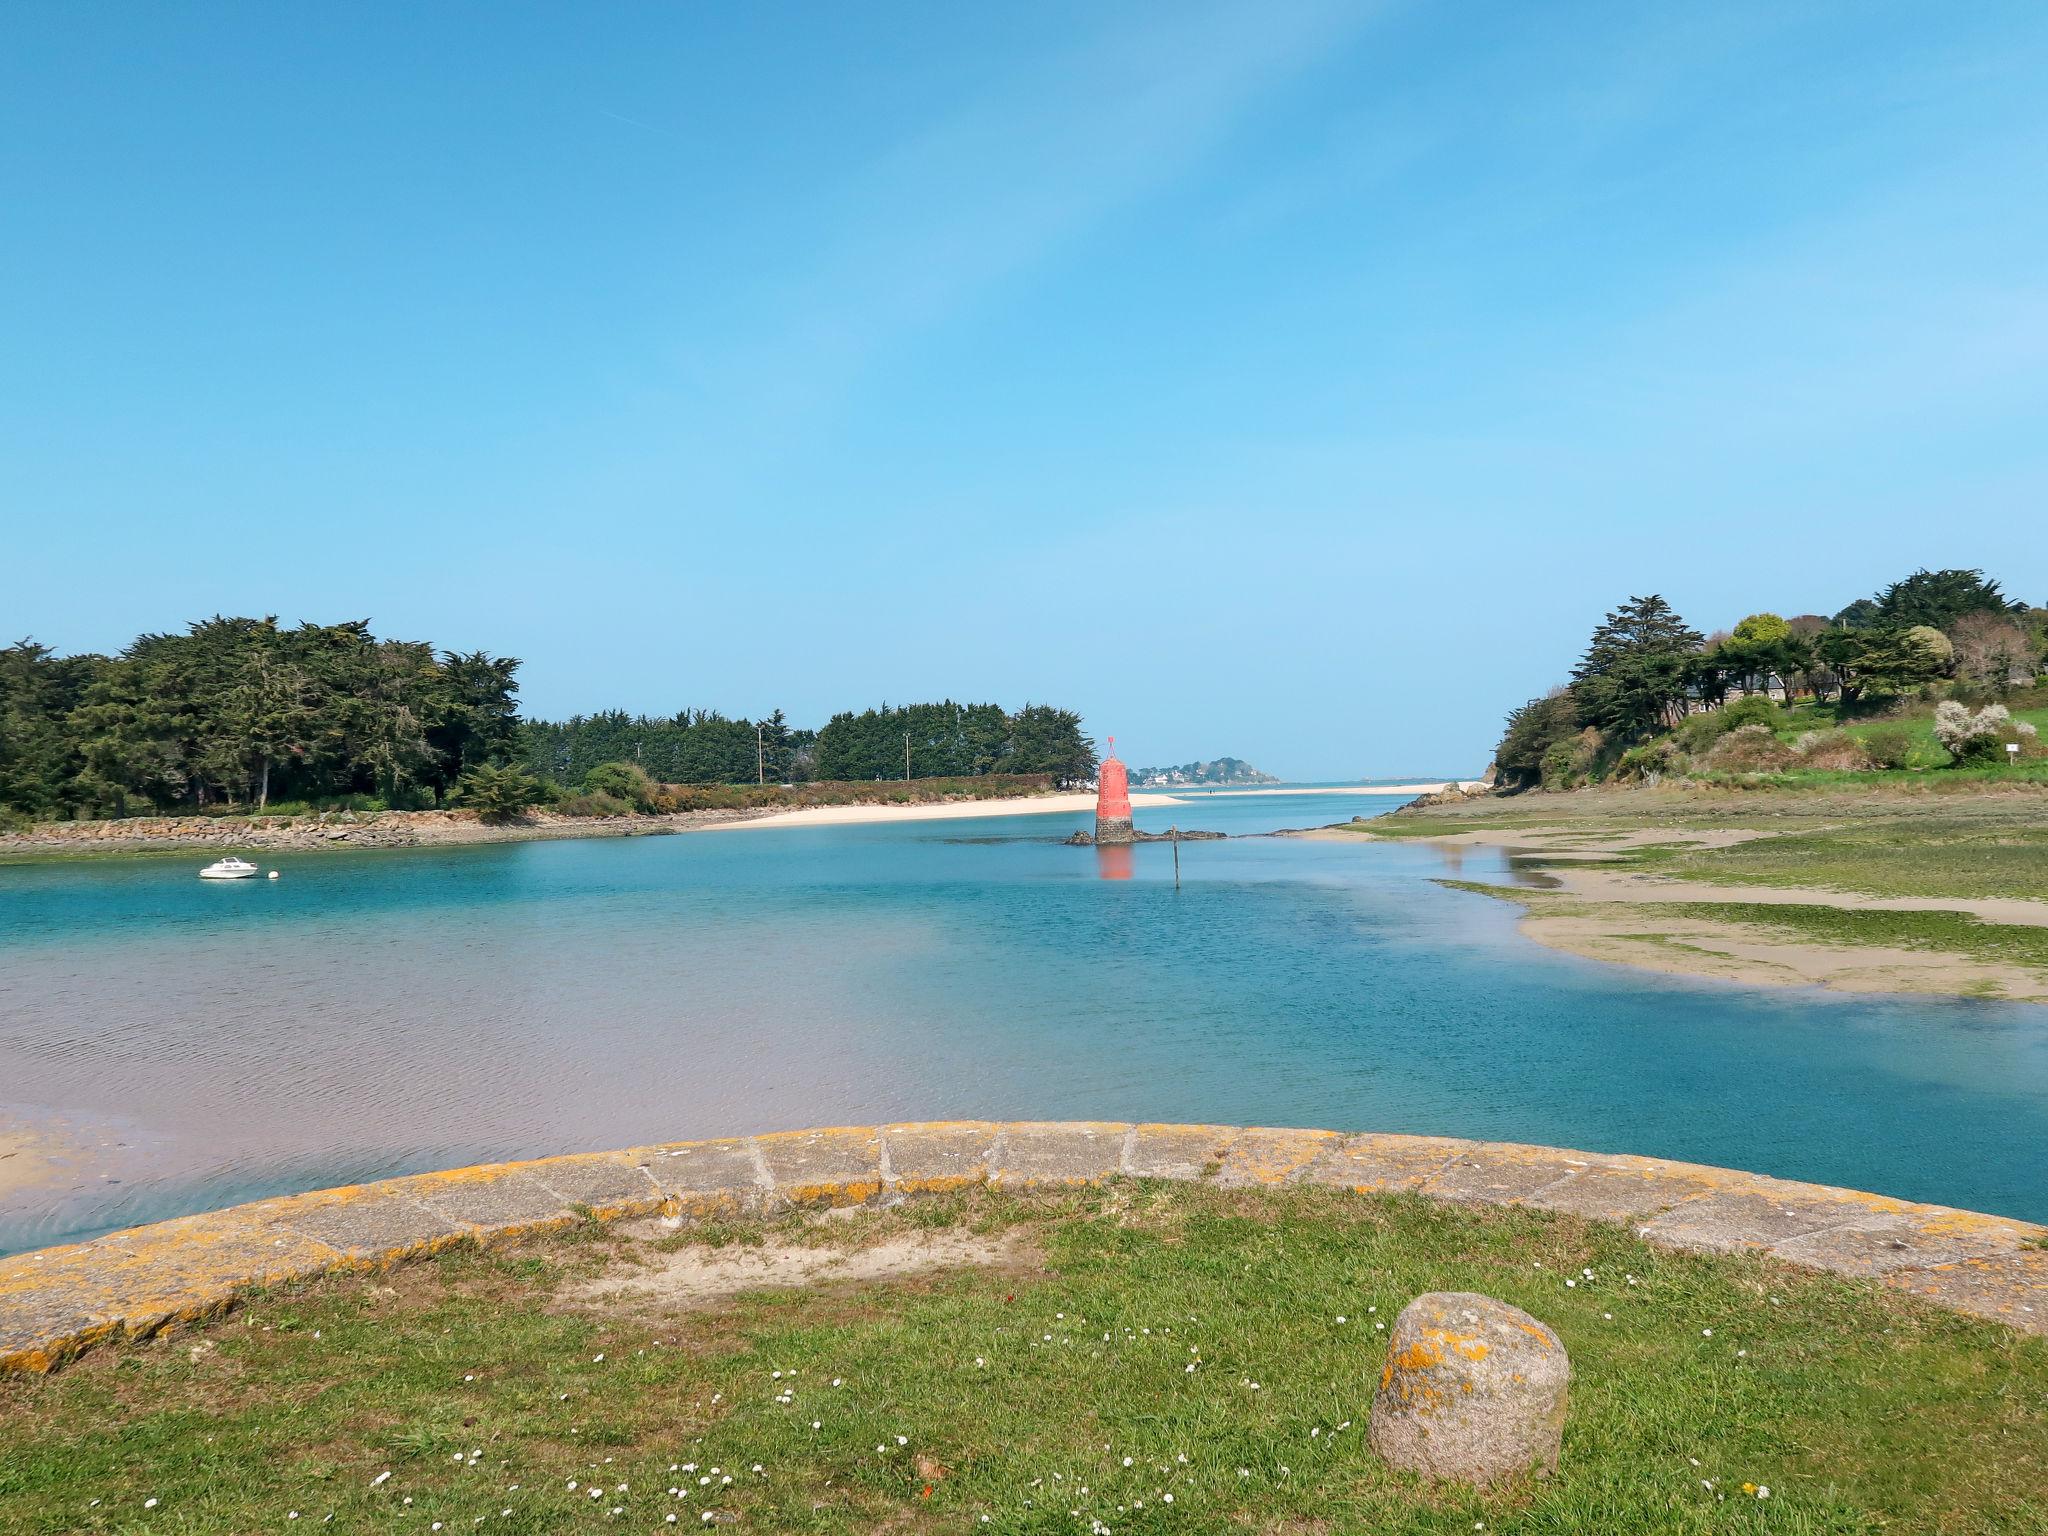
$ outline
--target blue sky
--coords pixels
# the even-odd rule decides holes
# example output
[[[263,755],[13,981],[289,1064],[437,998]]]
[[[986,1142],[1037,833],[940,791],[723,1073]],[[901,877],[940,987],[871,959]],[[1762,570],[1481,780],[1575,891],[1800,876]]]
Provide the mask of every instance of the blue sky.
[[[2035,4],[1261,4],[12,6],[0,35],[0,628],[80,651],[218,611],[374,620],[379,632],[522,656],[529,711],[710,707],[818,722],[834,708],[938,696],[1070,703],[1140,763],[1233,753],[1297,778],[1475,771],[1506,709],[1560,679],[1603,609],[1655,589],[1708,630],[1760,608],[1829,611],[1920,564],[1982,566],[2037,603],[2048,601],[2048,8]]]

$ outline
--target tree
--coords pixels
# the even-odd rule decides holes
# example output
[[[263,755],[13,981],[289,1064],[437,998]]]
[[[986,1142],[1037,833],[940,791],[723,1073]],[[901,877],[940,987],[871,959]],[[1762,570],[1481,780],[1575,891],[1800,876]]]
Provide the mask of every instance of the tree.
[[[1831,630],[1814,642],[1815,661],[1826,668],[1837,678],[1844,703],[1855,703],[1867,697],[1895,697],[1913,690],[1937,676],[1942,664],[1925,645],[1908,638],[1907,632],[1893,630],[1863,631]]]
[[[84,763],[70,718],[108,662],[101,656],[58,657],[51,648],[26,638],[0,651],[0,813],[10,811],[35,819],[78,813],[88,800],[79,779]]]
[[[486,764],[503,764],[516,753],[519,734],[516,673],[521,663],[515,658],[492,657],[481,650],[467,653],[444,653],[425,736],[436,760],[431,778],[437,799],[469,769]]]
[[[1605,616],[1573,674],[1572,691],[1579,718],[1622,745],[1635,741],[1673,718],[1674,707],[1685,694],[1689,659],[1699,652],[1704,638],[1681,619],[1659,594],[1634,598]]]
[[[1947,636],[1938,629],[1925,625],[1915,625],[1905,630],[1900,637],[1900,643],[1920,660],[1924,674],[1930,678],[1946,673],[1953,664],[1954,648]]]
[[[1554,744],[1575,738],[1580,727],[1571,692],[1561,688],[1541,698],[1531,700],[1510,713],[1494,757],[1498,782],[1510,789],[1529,788],[1541,782],[1545,757]]]
[[[1876,595],[1873,627],[1908,629],[1921,625],[1944,631],[1965,613],[1984,612],[2005,615],[2018,606],[2007,601],[1996,580],[1987,580],[1979,569],[1947,569],[1939,571],[1920,570],[1903,580],[1891,584]]]
[[[1956,671],[1962,678],[1981,685],[2004,688],[2017,680],[2030,680],[2035,672],[2036,649],[2032,636],[2018,619],[1978,611],[1958,618],[1949,630]]]
[[[1733,639],[1752,645],[1769,645],[1785,639],[1791,634],[1791,625],[1777,614],[1765,612],[1748,616],[1737,624],[1733,632]]]
[[[485,764],[473,768],[460,782],[457,795],[461,803],[477,812],[482,821],[493,824],[501,824],[519,819],[525,811],[538,802],[540,791],[539,782],[514,768]]]

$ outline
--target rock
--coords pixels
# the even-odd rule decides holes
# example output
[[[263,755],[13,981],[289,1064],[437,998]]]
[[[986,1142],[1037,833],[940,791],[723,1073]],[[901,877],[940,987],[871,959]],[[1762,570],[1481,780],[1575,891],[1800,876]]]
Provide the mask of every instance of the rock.
[[[1404,1308],[1391,1331],[1385,1367],[1371,1408],[1369,1441],[1389,1466],[1484,1487],[1536,1467],[1543,1474],[1555,1469],[1559,1457],[1570,1373],[1568,1354],[1552,1330],[1523,1311],[1478,1293],[1426,1293]]]

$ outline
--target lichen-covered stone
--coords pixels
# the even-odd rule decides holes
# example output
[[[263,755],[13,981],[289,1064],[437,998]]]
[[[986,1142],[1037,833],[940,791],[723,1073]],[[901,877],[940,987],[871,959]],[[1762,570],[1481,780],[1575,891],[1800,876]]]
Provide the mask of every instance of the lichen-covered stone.
[[[1403,1309],[1390,1336],[1386,1361],[1370,1412],[1370,1441],[1375,1450],[1391,1467],[1483,1487],[1534,1469],[1543,1474],[1555,1469],[1560,1452],[1570,1373],[1567,1352],[1553,1331],[1523,1311],[1478,1293],[1425,1293]]]

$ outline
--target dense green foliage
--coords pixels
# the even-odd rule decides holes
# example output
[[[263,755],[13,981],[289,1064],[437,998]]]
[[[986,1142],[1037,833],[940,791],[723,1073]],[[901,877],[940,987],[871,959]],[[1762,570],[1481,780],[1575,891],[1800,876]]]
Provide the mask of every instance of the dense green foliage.
[[[810,733],[791,731],[779,710],[762,722],[731,719],[715,711],[685,710],[671,717],[647,717],[609,711],[559,722],[528,722],[523,733],[522,763],[528,772],[564,786],[585,784],[592,769],[619,762],[638,764],[655,781],[691,784],[781,782],[809,775],[801,771],[810,743]]]
[[[365,622],[281,628],[274,619],[214,617],[178,633],[143,635],[117,656],[61,657],[27,639],[0,652],[0,811],[31,817],[114,815],[150,810],[265,805],[272,801],[369,793],[393,804],[438,802],[467,770],[505,757],[517,737],[515,659],[438,652],[425,643],[376,639]]]
[[[658,718],[611,711],[560,722],[522,721],[516,711],[518,661],[376,638],[366,622],[281,628],[275,619],[214,617],[176,634],[143,635],[117,656],[61,656],[29,639],[0,650],[0,822],[343,804],[411,808],[454,802],[501,822],[542,801],[588,815],[682,809],[678,786],[752,786],[828,780],[900,780],[907,776],[922,781],[996,775],[1070,783],[1091,777],[1097,757],[1076,713],[1047,706],[940,703],[839,714],[821,733],[793,728],[780,710],[756,722],[698,709]]]
[[[1078,783],[1093,776],[1098,758],[1093,741],[1083,733],[1078,713],[1032,703],[1011,714],[992,704],[958,704],[948,700],[941,703],[891,707],[835,715],[818,734],[815,757],[816,777],[829,780],[890,779],[988,774],[1050,774],[1059,783]]]
[[[540,782],[512,767],[483,764],[464,775],[458,786],[459,799],[464,806],[477,812],[482,821],[497,824],[513,821],[539,801],[542,792]]]
[[[1508,788],[1571,788],[1611,776],[1649,777],[1688,772],[1864,771],[1933,766],[1974,758],[2016,766],[2003,747],[2019,746],[2018,763],[2039,756],[2035,723],[2015,718],[2002,733],[1974,739],[1981,752],[1942,752],[1935,762],[1909,762],[1911,743],[1893,732],[1848,733],[1838,728],[1882,710],[1918,719],[1949,695],[1982,704],[2030,686],[2048,653],[2048,610],[2007,600],[1997,582],[1974,570],[1922,570],[1842,609],[1833,619],[1754,612],[1724,634],[1704,638],[1656,595],[1635,597],[1603,618],[1565,689],[1512,710],[1495,757],[1500,784]],[[1809,716],[1796,723],[1771,707],[1759,712],[1750,699],[1791,704],[1807,699]],[[1788,733],[1794,723],[1821,729]]]

